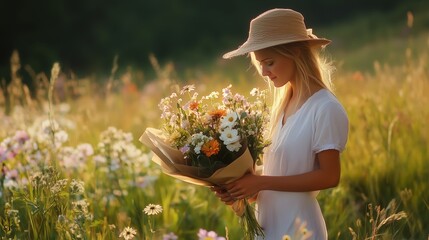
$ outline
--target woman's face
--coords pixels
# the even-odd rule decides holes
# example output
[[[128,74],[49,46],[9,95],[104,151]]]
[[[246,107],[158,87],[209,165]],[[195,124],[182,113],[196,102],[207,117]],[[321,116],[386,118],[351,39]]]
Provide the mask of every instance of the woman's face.
[[[296,69],[295,64],[293,60],[282,55],[271,48],[266,48],[268,49],[264,49],[256,51],[254,53],[256,59],[260,64],[262,76],[270,78],[273,83],[275,87],[283,87],[286,83],[290,82],[293,84],[295,81],[295,73]]]

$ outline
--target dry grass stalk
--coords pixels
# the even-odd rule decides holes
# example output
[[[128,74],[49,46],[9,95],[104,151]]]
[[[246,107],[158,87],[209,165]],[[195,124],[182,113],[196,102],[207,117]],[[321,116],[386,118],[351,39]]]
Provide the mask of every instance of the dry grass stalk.
[[[18,72],[21,67],[19,55],[18,50],[14,50],[12,54],[10,62],[11,64],[11,80],[8,85],[4,78],[1,85],[3,93],[5,100],[5,106],[6,104],[5,111],[6,115],[9,115],[11,112],[13,107],[17,105],[22,106],[28,106],[32,108],[33,104],[29,88],[26,84],[22,83],[22,80]]]

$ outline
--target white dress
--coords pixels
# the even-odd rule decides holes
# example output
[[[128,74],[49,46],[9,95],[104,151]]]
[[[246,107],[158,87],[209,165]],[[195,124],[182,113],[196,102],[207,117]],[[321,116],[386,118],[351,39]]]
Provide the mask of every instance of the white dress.
[[[276,127],[271,146],[267,148],[264,158],[263,175],[280,176],[296,175],[308,172],[318,168],[315,159],[316,153],[330,149],[335,149],[341,151],[345,148],[348,134],[348,120],[346,112],[335,96],[326,89],[322,89],[315,93],[303,104],[299,110],[288,118],[282,127],[282,116]],[[266,240],[280,240],[286,234],[293,238],[295,234],[299,235],[299,226],[296,222],[306,223],[305,228],[313,235],[308,239],[321,240],[327,239],[327,232],[323,216],[316,198],[318,191],[312,192],[295,192],[261,191],[258,196],[256,213],[258,217],[258,221],[264,230]]]

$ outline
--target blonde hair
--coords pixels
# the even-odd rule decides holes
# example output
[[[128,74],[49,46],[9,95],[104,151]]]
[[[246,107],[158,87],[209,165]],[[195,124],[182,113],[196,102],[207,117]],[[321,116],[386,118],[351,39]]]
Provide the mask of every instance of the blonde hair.
[[[319,46],[313,46],[304,41],[305,42],[296,42],[270,47],[275,51],[284,56],[294,61],[296,69],[297,88],[303,90],[298,92],[298,100],[303,97],[303,91],[307,90],[310,93],[310,82],[314,83],[325,89],[326,89],[332,92],[333,88],[331,80],[331,75],[334,69],[333,65],[320,55],[321,47]],[[279,88],[274,88],[273,93],[273,99],[271,113],[269,132],[269,137],[272,137],[272,135],[274,128],[282,114],[292,95],[292,91],[290,83],[289,83]],[[261,76],[262,74],[262,70],[259,63],[255,58],[253,51],[250,55],[252,62],[258,71]],[[269,78],[266,81],[270,84]]]

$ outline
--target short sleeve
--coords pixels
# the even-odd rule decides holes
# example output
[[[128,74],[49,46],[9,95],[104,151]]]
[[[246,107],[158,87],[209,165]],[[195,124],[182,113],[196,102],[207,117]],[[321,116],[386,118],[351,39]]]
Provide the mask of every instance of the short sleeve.
[[[328,101],[319,108],[316,114],[315,119],[313,138],[312,150],[316,153],[326,150],[335,149],[341,152],[345,149],[346,142],[348,137],[349,123],[347,115],[344,109],[340,103],[335,101]]]

